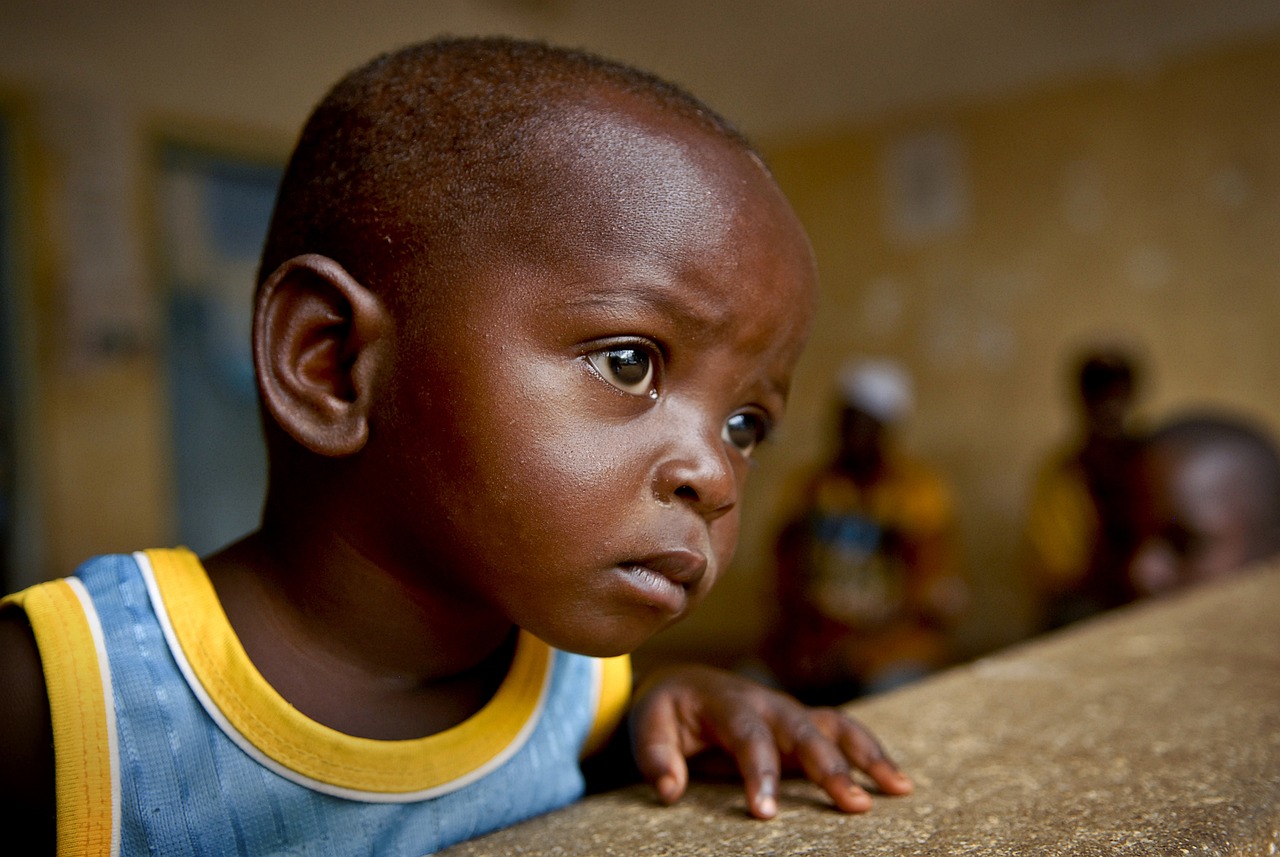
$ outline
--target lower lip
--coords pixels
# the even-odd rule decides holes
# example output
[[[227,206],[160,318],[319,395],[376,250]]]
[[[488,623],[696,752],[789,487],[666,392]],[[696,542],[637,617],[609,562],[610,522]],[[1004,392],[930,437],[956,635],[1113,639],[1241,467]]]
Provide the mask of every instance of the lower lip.
[[[642,566],[620,566],[619,571],[627,586],[642,600],[651,606],[671,614],[681,613],[687,605],[687,594],[683,586],[652,570]]]

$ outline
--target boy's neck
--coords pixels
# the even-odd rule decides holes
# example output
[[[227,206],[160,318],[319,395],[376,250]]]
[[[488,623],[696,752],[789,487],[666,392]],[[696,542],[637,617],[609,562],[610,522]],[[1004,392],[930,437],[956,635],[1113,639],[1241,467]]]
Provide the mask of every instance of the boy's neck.
[[[361,737],[395,739],[421,737],[453,726],[475,713],[491,697],[506,674],[514,649],[515,627],[492,613],[411,591],[404,582],[365,559],[339,538],[317,543],[313,530],[308,539],[294,540],[260,531],[208,558],[204,563],[228,618],[253,663],[273,687],[296,708],[324,725]]]

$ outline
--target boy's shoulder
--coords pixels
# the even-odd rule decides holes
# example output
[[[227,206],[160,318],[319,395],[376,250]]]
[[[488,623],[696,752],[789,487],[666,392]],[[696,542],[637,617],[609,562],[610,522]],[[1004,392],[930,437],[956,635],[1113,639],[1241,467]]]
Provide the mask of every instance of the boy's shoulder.
[[[52,726],[41,661],[34,634],[21,609],[12,601],[0,606],[0,722],[5,725],[0,731],[0,822],[11,845],[16,837],[18,853],[54,853],[54,768]]]

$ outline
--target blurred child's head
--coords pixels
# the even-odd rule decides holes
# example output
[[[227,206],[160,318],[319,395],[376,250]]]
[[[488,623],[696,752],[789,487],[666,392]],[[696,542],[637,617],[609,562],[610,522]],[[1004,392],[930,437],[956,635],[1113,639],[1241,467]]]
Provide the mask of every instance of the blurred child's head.
[[[1143,440],[1136,470],[1136,509],[1140,543],[1129,573],[1139,594],[1154,595],[1215,579],[1280,551],[1280,455],[1267,433],[1246,420],[1223,414],[1194,414],[1172,420]]]
[[[738,133],[691,97],[650,76],[582,54],[505,40],[457,40],[415,46],[375,61],[338,84],[308,121],[283,182],[262,264],[254,337],[272,460],[266,525],[305,513],[340,531],[343,544],[416,588],[493,608],[554,645],[595,654],[625,652],[696,604],[727,565],[736,541],[739,503],[752,451],[783,411],[791,372],[807,332],[815,294],[814,264],[804,232],[764,165]]]

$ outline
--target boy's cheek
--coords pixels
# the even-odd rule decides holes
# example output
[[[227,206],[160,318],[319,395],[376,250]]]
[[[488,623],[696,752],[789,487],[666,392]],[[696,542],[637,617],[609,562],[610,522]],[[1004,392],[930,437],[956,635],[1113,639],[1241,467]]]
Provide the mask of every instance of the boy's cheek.
[[[716,573],[708,576],[708,580],[705,588],[708,592],[726,573],[736,551],[739,534],[740,519],[738,510],[735,508],[720,518],[713,522],[711,529],[712,548],[716,558]]]

